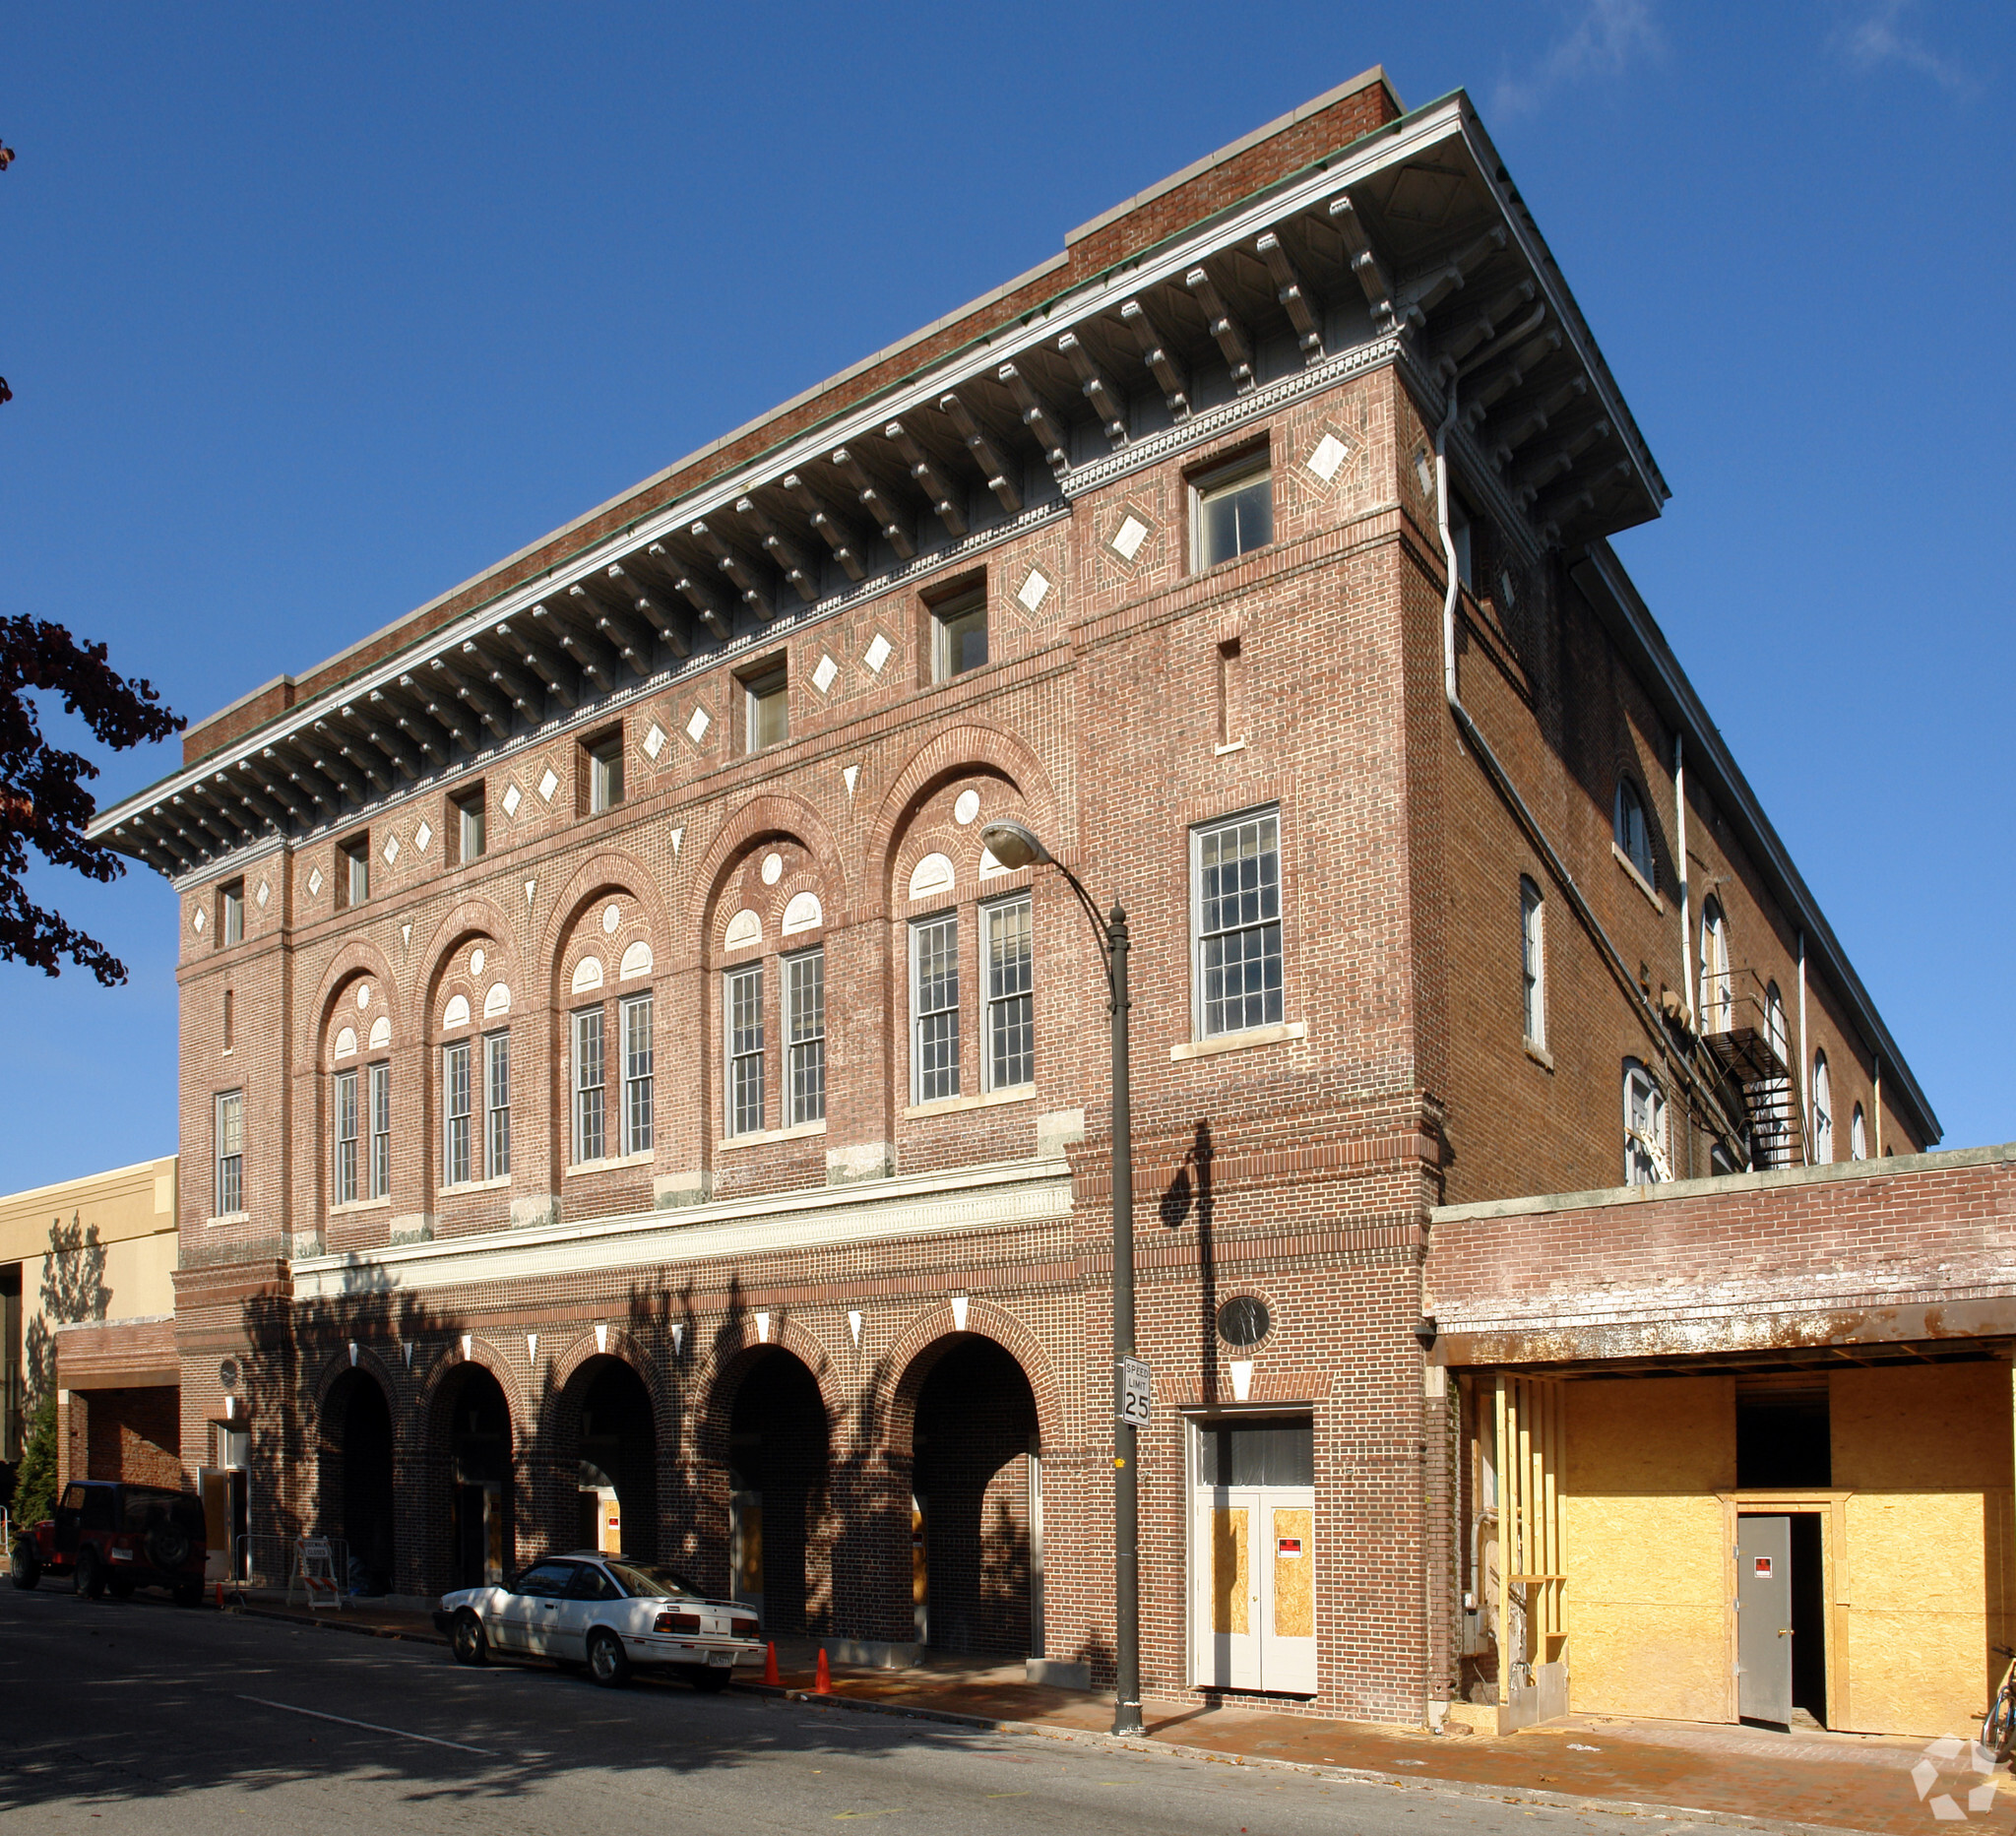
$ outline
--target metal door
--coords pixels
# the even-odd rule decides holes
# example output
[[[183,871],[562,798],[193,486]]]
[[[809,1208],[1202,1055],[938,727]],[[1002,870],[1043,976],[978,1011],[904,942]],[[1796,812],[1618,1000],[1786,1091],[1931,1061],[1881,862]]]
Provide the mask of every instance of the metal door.
[[[1738,1717],[1789,1726],[1792,1706],[1793,1648],[1789,1516],[1746,1515],[1738,1517],[1736,1542],[1737,1577]]]

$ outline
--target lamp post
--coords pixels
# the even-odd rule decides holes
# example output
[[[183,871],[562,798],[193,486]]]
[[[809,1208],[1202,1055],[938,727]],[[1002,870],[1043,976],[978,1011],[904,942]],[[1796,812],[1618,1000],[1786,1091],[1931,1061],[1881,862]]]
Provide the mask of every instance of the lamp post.
[[[999,821],[982,830],[982,842],[1001,865],[1012,870],[1042,863],[1058,868],[1092,923],[1108,982],[1111,1047],[1112,1155],[1112,1276],[1113,1366],[1116,1390],[1123,1361],[1132,1361],[1135,1352],[1128,964],[1130,944],[1126,914],[1117,901],[1104,918],[1077,876],[1051,855],[1035,833],[1019,822]],[[1138,1490],[1135,1426],[1114,1408],[1114,1477],[1116,1701],[1112,1733],[1136,1736],[1143,1731],[1139,1660]]]

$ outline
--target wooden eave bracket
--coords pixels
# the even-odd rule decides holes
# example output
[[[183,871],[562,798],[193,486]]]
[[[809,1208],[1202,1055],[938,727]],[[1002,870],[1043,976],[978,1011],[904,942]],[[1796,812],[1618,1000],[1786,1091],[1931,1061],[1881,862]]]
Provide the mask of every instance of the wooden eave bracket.
[[[761,617],[767,619],[775,614],[760,579],[732,543],[704,519],[690,525],[689,534],[716,558],[720,570],[737,589],[744,602]]]
[[[1137,298],[1123,302],[1119,312],[1122,320],[1136,336],[1145,364],[1162,390],[1172,417],[1179,422],[1188,419],[1193,410],[1188,393],[1188,376],[1157,320],[1141,299]]]
[[[1000,365],[997,375],[1015,401],[1024,422],[1036,439],[1054,475],[1061,478],[1070,469],[1068,434],[1063,425],[1016,363]]]
[[[1277,297],[1295,332],[1302,350],[1305,365],[1319,361],[1324,357],[1320,308],[1308,293],[1294,262],[1275,230],[1264,232],[1254,245],[1275,284]]]
[[[902,456],[914,480],[921,490],[948,534],[956,539],[964,538],[970,526],[950,484],[911,430],[900,421],[890,421],[885,428],[885,434]]]
[[[841,447],[832,454],[830,462],[856,491],[858,498],[900,559],[907,561],[914,558],[916,552],[915,542],[905,525],[900,509],[870,475],[856,455],[849,448]]]
[[[1383,334],[1394,333],[1407,323],[1424,324],[1426,316],[1418,309],[1400,303],[1390,269],[1377,250],[1362,218],[1348,193],[1330,200],[1326,216],[1346,247],[1348,264],[1357,280],[1373,317],[1375,329]]]
[[[827,544],[836,559],[851,581],[858,582],[865,578],[866,569],[861,545],[853,532],[838,518],[805,477],[794,472],[784,478],[783,487],[806,514],[809,524]]]
[[[1207,269],[1201,265],[1191,269],[1184,277],[1184,283],[1203,309],[1211,333],[1227,362],[1237,393],[1249,393],[1256,385],[1253,343],[1245,326],[1231,311]]]
[[[1102,421],[1106,436],[1116,450],[1124,446],[1128,438],[1128,415],[1125,396],[1108,380],[1075,330],[1064,334],[1057,340],[1057,348],[1071,365],[1080,383],[1082,392]]]
[[[804,602],[811,603],[819,597],[818,574],[805,555],[752,496],[742,496],[736,503],[736,511],[755,531],[760,543],[775,565]]]
[[[1018,514],[1024,504],[1015,471],[989,438],[967,404],[955,393],[947,393],[939,399],[939,408],[953,423],[968,447],[987,486],[1010,514]]]

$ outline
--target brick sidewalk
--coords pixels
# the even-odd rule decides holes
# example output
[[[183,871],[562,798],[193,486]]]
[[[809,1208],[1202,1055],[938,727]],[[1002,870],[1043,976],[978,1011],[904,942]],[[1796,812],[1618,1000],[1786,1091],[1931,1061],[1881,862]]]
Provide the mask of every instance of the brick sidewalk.
[[[1963,1757],[1945,1762],[1936,1783],[1921,1796],[1911,1771],[1924,1757],[1924,1741],[1818,1733],[1780,1735],[1767,1730],[1573,1717],[1504,1738],[1429,1733],[1228,1706],[1212,1708],[1152,1701],[1145,1704],[1146,1748],[1183,1749],[1235,1763],[1284,1764],[1349,1771],[1403,1785],[1444,1786],[1464,1793],[1678,1808],[1724,1817],[1921,1836],[1940,1821],[1926,1801],[1946,1793],[1964,1809],[1969,1788],[1980,1784]],[[1023,1727],[1056,1736],[1105,1739],[1112,1711],[1109,1697],[1021,1681],[1021,1665],[946,1658],[908,1670],[832,1669],[835,1702]],[[358,1632],[443,1643],[426,1616],[356,1601],[337,1614],[255,1602],[246,1612]],[[782,1682],[787,1691],[811,1691],[817,1647],[813,1640],[779,1640]],[[1965,1816],[1968,1825],[2016,1835],[2016,1785],[2003,1770],[1991,1806]],[[737,1680],[753,1685],[756,1675],[744,1668]]]

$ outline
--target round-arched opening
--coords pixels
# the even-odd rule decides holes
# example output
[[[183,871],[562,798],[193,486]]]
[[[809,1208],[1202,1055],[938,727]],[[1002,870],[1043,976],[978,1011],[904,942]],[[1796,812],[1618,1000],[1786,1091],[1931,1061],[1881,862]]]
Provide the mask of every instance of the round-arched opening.
[[[1034,1392],[1020,1364],[999,1343],[978,1335],[960,1335],[944,1347],[918,1386],[914,1422],[913,1594],[918,1638],[936,1647],[953,1651],[1027,1656],[1041,1652],[1040,1453]]]
[[[638,1371],[618,1359],[598,1357],[578,1373],[574,1384],[580,1387],[578,1507],[579,1544],[584,1548],[622,1552],[642,1560],[656,1559],[658,1549],[657,1447],[656,1419],[651,1397]]]
[[[495,1376],[481,1365],[466,1363],[444,1379],[434,1406],[434,1444],[447,1466],[449,1539],[446,1589],[501,1583],[514,1560],[511,1419],[508,1402]]]
[[[390,1405],[380,1384],[366,1372],[352,1368],[333,1385],[322,1407],[321,1467],[321,1526],[325,1534],[343,1538],[346,1570],[340,1578],[345,1586],[375,1597],[393,1591],[395,1569],[394,1442]]]
[[[735,1390],[728,1423],[729,1564],[733,1596],[758,1610],[766,1633],[798,1633],[821,1629],[831,1604],[830,1562],[820,1529],[825,1516],[829,1454],[828,1423],[824,1401],[813,1373],[791,1353],[774,1347],[756,1357]]]

